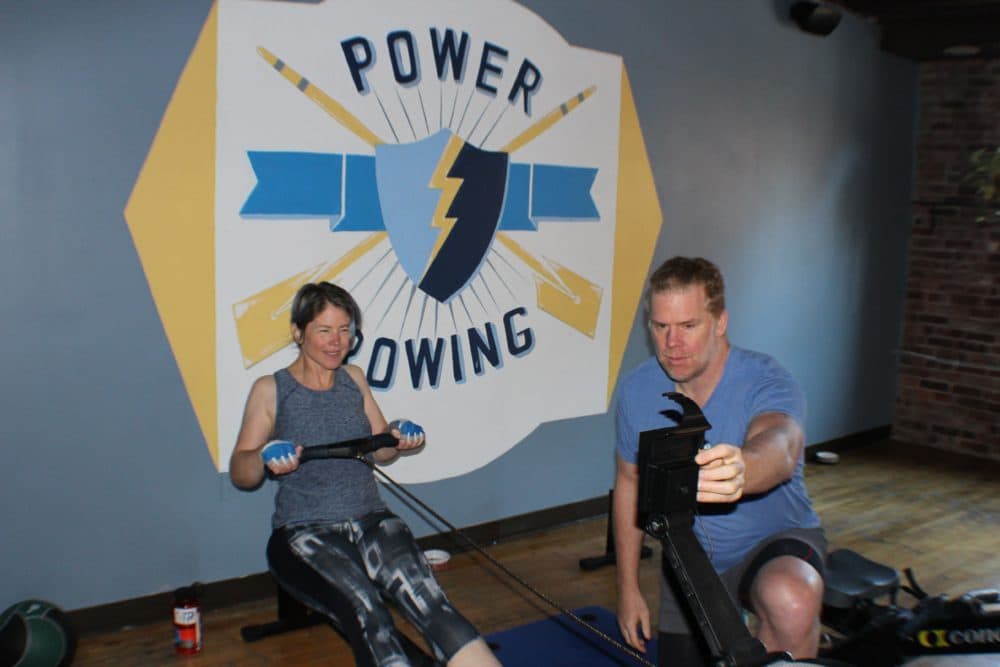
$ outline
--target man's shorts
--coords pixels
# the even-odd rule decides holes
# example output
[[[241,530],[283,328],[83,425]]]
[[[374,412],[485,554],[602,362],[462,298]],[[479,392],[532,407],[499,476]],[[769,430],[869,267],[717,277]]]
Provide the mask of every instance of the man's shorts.
[[[770,560],[783,555],[793,555],[811,564],[821,576],[825,575],[825,562],[827,550],[827,541],[822,527],[802,529],[793,529],[777,533],[763,540],[738,563],[719,575],[737,608],[750,608],[749,591],[756,573]],[[692,620],[686,607],[679,605],[673,591],[672,583],[665,577],[661,577],[660,594],[659,632],[692,634]]]

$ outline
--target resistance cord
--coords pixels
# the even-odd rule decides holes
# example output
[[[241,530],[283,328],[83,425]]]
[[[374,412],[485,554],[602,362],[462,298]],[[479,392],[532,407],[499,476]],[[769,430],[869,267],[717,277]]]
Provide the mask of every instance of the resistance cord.
[[[406,489],[373,463],[362,457],[357,457],[377,473],[396,489],[414,502],[457,535],[494,566],[547,604],[573,620],[594,634],[623,652],[631,656],[647,667],[657,667],[633,648],[622,643],[587,622],[570,610],[564,608],[502,564],[487,552],[471,538]]]

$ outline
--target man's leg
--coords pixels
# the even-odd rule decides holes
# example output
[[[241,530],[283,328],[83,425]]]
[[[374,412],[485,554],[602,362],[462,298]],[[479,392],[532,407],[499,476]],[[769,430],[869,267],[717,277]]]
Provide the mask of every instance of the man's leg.
[[[709,658],[704,641],[693,634],[697,625],[687,607],[678,601],[678,584],[671,572],[670,576],[664,575],[660,577],[660,602],[658,620],[659,631],[657,637],[657,664],[672,667],[703,667]]]
[[[760,622],[758,637],[770,651],[787,651],[799,660],[817,656],[820,628],[819,618],[824,590],[822,578],[813,566],[797,557],[785,555],[769,560],[757,573],[750,587],[750,604]]]
[[[707,659],[693,636],[687,634],[659,632],[657,640],[657,664],[669,667],[701,667],[706,664]]]
[[[757,635],[769,652],[786,651],[800,659],[816,657],[820,632],[819,616],[822,608],[823,590],[823,574],[826,551],[826,538],[821,528],[787,530],[775,535],[761,543],[739,564],[723,573],[722,577],[730,591],[737,591],[737,600],[756,614],[760,623]]]

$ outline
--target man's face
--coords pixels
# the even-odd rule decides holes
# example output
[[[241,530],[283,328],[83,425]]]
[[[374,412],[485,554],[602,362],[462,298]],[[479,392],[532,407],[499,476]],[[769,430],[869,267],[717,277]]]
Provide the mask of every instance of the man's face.
[[[727,315],[725,310],[716,318],[707,309],[708,301],[703,284],[697,284],[652,294],[650,303],[649,326],[659,363],[676,383],[686,383],[702,375],[724,350]]]

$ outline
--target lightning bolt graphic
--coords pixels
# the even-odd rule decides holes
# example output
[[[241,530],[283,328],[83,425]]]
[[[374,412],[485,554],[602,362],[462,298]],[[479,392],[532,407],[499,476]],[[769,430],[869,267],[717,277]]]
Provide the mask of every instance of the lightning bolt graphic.
[[[292,294],[305,282],[334,279],[385,240],[388,233],[381,231],[370,235],[337,260],[301,272],[233,305],[233,313],[245,366],[250,367],[287,345],[289,338],[287,323],[279,316],[287,309]],[[506,233],[498,233],[496,239],[531,270],[536,280],[537,302],[541,309],[588,336],[594,337],[603,291],[601,287],[549,258],[535,256]],[[430,226],[440,230],[424,270],[425,277],[460,218],[447,216],[466,179],[448,176],[466,142],[454,134],[445,147],[427,187],[441,191]],[[278,74],[345,128],[371,147],[377,147],[385,142],[342,105],[265,47],[259,46],[256,53]],[[596,86],[590,86],[553,109],[502,148],[500,152],[513,153],[551,128],[596,92]]]
[[[448,212],[465,179],[452,177],[448,175],[464,143],[458,136],[452,135],[447,143],[429,183],[430,188],[439,189],[441,193],[430,226],[442,230],[437,239],[429,257],[425,271],[434,261],[438,253],[450,234],[458,218],[447,216]]]

